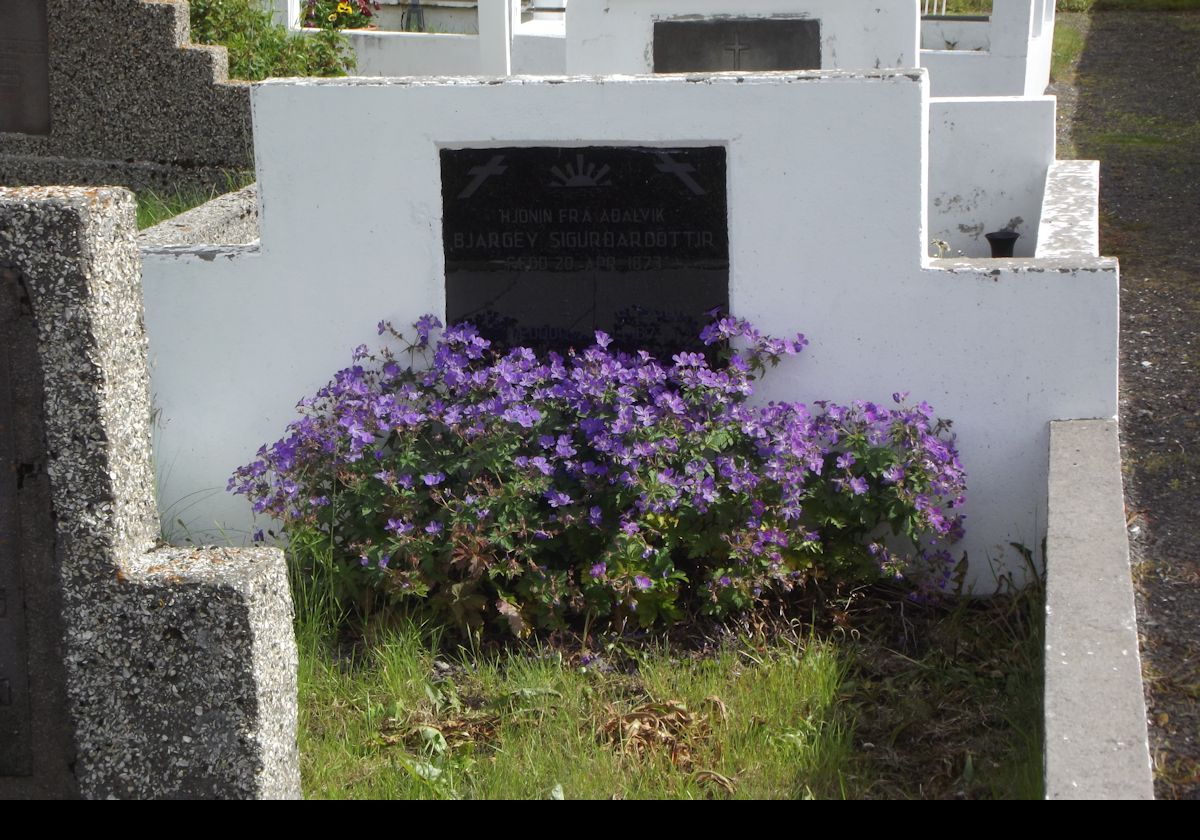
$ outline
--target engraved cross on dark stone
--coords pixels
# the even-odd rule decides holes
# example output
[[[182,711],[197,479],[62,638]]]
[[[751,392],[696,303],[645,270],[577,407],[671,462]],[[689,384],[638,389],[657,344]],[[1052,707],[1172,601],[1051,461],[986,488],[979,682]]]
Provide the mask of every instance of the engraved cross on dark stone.
[[[485,165],[472,167],[469,172],[474,178],[458,195],[458,199],[466,199],[472,196],[489,177],[502,174],[507,170],[507,166],[502,165],[504,155],[494,155]]]
[[[752,48],[747,44],[742,44],[740,40],[740,33],[735,32],[732,44],[726,44],[723,48],[725,52],[733,52],[734,64],[733,69],[741,69],[742,59],[742,52]]]
[[[821,28],[819,20],[808,18],[769,18],[727,18],[692,20],[656,20],[653,29],[653,69],[657,73],[789,71],[821,68]]]

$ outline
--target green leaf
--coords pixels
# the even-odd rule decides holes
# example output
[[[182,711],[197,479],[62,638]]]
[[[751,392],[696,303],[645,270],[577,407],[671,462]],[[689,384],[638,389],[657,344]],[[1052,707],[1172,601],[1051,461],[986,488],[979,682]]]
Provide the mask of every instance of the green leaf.
[[[424,747],[431,752],[440,755],[445,754],[448,749],[448,745],[442,732],[436,728],[431,726],[421,726],[416,729]]]

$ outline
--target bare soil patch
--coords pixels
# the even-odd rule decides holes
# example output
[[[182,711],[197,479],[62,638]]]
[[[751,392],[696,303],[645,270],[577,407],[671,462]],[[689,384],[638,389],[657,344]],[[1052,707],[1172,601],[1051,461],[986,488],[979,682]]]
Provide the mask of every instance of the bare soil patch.
[[[1200,174],[1200,13],[1100,12],[1093,14],[1072,95],[1066,96],[1069,137],[1079,157],[1101,160],[1102,253],[1121,259],[1121,425],[1127,507],[1158,798],[1200,799],[1200,516]]]

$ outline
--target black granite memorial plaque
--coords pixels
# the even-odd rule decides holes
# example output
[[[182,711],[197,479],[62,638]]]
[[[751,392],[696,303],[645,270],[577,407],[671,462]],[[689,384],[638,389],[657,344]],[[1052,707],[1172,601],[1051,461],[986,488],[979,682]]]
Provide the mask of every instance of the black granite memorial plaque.
[[[48,134],[50,127],[47,0],[3,0],[0,4],[0,132],[13,132],[31,134]]]
[[[653,32],[653,63],[655,73],[669,73],[719,71],[779,71],[821,69],[821,43],[819,20],[786,18],[722,18],[706,20],[668,20],[655,22]]]
[[[647,349],[660,355],[701,347],[697,336],[712,309],[728,309],[728,245],[725,148],[721,147],[685,148],[611,147],[523,147],[478,149],[443,149],[441,155],[447,322],[470,321],[500,347],[530,346],[540,350],[589,347],[597,330],[607,331],[621,350]]]

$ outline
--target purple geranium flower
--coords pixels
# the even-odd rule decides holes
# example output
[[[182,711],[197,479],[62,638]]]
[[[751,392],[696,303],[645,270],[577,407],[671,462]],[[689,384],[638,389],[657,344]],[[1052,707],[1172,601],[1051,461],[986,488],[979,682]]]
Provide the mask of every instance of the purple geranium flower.
[[[414,528],[412,524],[400,518],[389,518],[387,521],[386,529],[399,535],[409,534]]]
[[[776,340],[734,315],[716,315],[701,337],[728,363],[710,368],[711,359],[689,347],[663,363],[647,350],[621,351],[603,331],[587,349],[543,353],[524,347],[494,350],[476,327],[461,323],[434,334],[441,325],[432,315],[419,320],[406,362],[393,346],[354,348],[354,362],[297,407],[302,415],[230,479],[229,490],[246,496],[254,511],[282,522],[284,528],[336,528],[349,536],[338,561],[386,569],[395,557],[405,557],[399,587],[419,588],[439,603],[449,577],[440,566],[484,543],[500,547],[488,562],[498,574],[480,578],[480,594],[492,601],[498,584],[535,597],[569,621],[584,604],[583,583],[600,602],[586,606],[633,609],[644,591],[684,607],[726,612],[740,599],[710,597],[724,588],[765,597],[789,591],[823,568],[794,572],[785,553],[868,537],[881,523],[863,519],[884,509],[913,545],[875,554],[880,570],[906,570],[917,564],[933,567],[963,533],[964,471],[951,437],[926,403],[909,406],[906,393],[896,392],[891,408],[860,400],[849,404],[750,401],[756,385],[771,367],[806,344],[804,336]],[[669,546],[676,558],[693,557],[683,569],[653,560]],[[640,554],[654,569],[625,570]],[[683,604],[690,593],[710,595],[706,604]],[[388,323],[380,322],[380,333],[403,339]],[[609,579],[607,561],[623,564]],[[584,563],[578,550],[599,552]]]
[[[557,508],[572,504],[572,500],[570,496],[560,491],[551,490],[545,492],[544,496],[547,500],[552,508]]]

